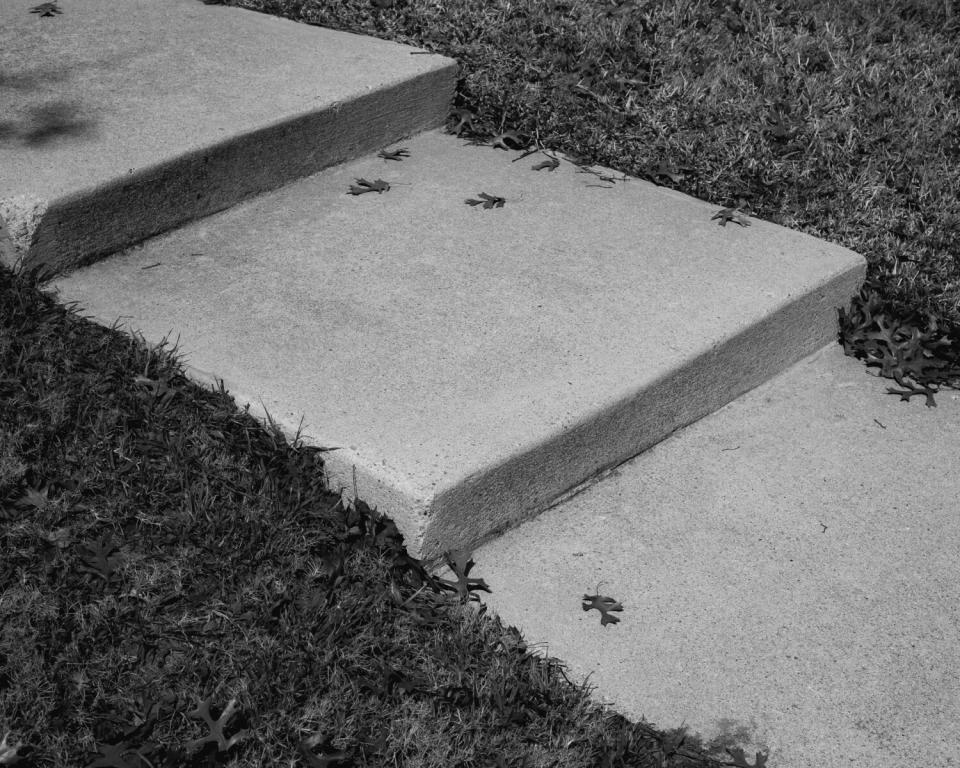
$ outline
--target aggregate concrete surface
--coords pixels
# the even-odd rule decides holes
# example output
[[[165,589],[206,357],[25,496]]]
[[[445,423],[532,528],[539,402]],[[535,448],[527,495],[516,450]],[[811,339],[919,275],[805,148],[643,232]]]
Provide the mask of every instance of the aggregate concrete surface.
[[[61,15],[45,18],[28,11],[38,3],[3,0],[0,7],[0,259],[9,266],[42,263],[66,269],[187,221],[227,207],[236,201],[351,158],[412,132],[441,125],[448,112],[457,72],[456,61],[436,55],[410,55],[416,49],[373,38],[319,28],[239,8],[203,4],[197,0],[86,0],[61,4]]]
[[[547,158],[475,145],[437,130],[391,145],[410,154],[398,162],[371,153],[184,227],[55,281],[64,301],[77,301],[101,323],[139,330],[153,344],[169,335],[207,384],[220,376],[240,404],[261,405],[292,434],[299,427],[319,445],[341,448],[326,455],[332,484],[352,491],[355,466],[361,498],[395,519],[415,556],[435,559],[444,548],[471,545],[545,508],[573,486],[635,455],[672,432],[719,407],[836,337],[836,311],[858,290],[866,262],[852,251],[758,219],[747,227],[710,221],[718,207],[637,179],[607,183],[564,160],[555,171],[531,169]],[[389,182],[389,191],[348,195],[358,179]],[[504,197],[504,207],[487,209],[465,203],[483,193]]]
[[[633,720],[644,717],[664,729],[685,725],[709,742],[746,747],[751,765],[756,750],[769,751],[768,768],[945,768],[960,766],[960,479],[960,392],[943,388],[934,409],[884,393],[893,380],[868,376],[868,369],[834,343],[647,451],[575,497],[475,550],[470,576],[484,579],[493,593],[475,592],[493,615],[518,628],[533,650],[562,660],[572,682],[596,685],[594,696]],[[583,611],[581,597],[599,593],[621,603],[620,623],[601,627],[598,610]]]

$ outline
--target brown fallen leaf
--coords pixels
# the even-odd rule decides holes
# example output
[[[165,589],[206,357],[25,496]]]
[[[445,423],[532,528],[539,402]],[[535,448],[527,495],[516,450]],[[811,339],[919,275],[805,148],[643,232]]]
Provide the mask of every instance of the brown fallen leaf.
[[[724,208],[711,217],[711,220],[720,219],[720,225],[725,226],[728,221],[732,221],[744,227],[750,226],[750,222],[737,213],[737,210],[732,208]]]
[[[497,196],[492,196],[485,193],[480,193],[479,197],[483,198],[482,200],[474,199],[467,199],[465,203],[472,206],[482,205],[484,209],[489,209],[503,207],[505,200],[504,198]]]
[[[350,191],[346,194],[358,195],[370,192],[374,192],[381,193],[390,189],[390,184],[381,179],[377,179],[373,183],[361,178],[356,180],[358,185],[351,185]]]
[[[56,2],[45,2],[31,9],[29,12],[39,14],[40,17],[52,17],[56,14],[62,14],[62,10],[58,7]]]
[[[382,150],[378,153],[378,157],[387,160],[401,161],[403,157],[409,157],[409,151],[405,148],[400,148],[393,151]]]

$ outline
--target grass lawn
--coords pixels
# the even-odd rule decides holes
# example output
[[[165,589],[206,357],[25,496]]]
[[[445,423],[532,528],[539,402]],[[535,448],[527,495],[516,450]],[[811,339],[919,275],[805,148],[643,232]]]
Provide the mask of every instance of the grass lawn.
[[[483,575],[452,564],[459,581],[439,581],[408,555],[394,525],[361,502],[348,507],[323,484],[323,454],[258,423],[225,393],[201,389],[184,378],[174,351],[83,320],[45,294],[34,276],[0,271],[0,765],[135,768],[229,765],[545,768],[549,766],[763,766],[763,758],[627,720],[590,700],[589,688],[568,682],[558,661],[531,654],[517,632],[467,605]],[[945,0],[750,0],[564,1],[534,0],[241,0],[238,5],[313,23],[418,45],[458,59],[462,64],[451,130],[488,143],[505,132],[847,246],[868,259],[868,282],[838,318],[838,341],[898,386],[893,393],[934,405],[937,389],[960,381],[960,22]],[[77,4],[48,22],[66,25]]]

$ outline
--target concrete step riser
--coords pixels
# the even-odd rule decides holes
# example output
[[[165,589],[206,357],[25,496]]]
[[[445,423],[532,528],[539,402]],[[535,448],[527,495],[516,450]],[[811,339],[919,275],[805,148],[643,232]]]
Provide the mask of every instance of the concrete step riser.
[[[861,266],[839,274],[817,292],[801,296],[772,315],[678,369],[672,370],[651,386],[638,390],[635,395],[566,429],[528,453],[510,459],[435,499],[417,556],[434,566],[442,562],[444,549],[473,549],[548,509],[601,478],[603,472],[632,459],[680,429],[712,413],[836,339],[837,332],[835,306],[842,306],[858,289],[864,276]],[[333,477],[344,476],[333,470]]]
[[[342,105],[299,117],[205,150],[189,153],[169,162],[132,173],[127,178],[58,200],[50,207],[32,214],[39,220],[23,264],[26,269],[43,263],[59,274],[93,262],[147,238],[226,209],[246,199],[353,158],[408,135],[441,125],[446,118],[456,70],[452,67]]]

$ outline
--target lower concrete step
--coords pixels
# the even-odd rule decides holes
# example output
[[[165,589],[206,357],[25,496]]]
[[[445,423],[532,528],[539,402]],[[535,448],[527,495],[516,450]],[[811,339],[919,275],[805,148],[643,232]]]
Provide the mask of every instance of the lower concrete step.
[[[643,717],[663,729],[684,727],[730,765],[725,748],[743,749],[752,767],[757,750],[768,755],[767,768],[918,768],[960,766],[960,584],[956,568],[959,539],[960,393],[942,390],[933,409],[886,394],[887,385],[834,342],[622,466],[576,496],[472,551],[471,578],[483,579],[490,591],[474,591],[489,614],[519,629],[532,651],[562,660],[572,683],[591,685],[594,696],[633,721]],[[608,624],[583,596],[610,597],[622,610],[610,610]],[[446,566],[437,575],[456,580]]]
[[[125,0],[121,7],[111,0],[64,4],[59,15],[30,14],[28,3],[0,2],[0,260],[8,266],[45,264],[56,270],[67,270],[188,221],[228,207],[245,198],[360,155],[413,132],[443,124],[453,97],[457,64],[450,59],[381,40],[309,26],[243,9],[204,4],[196,0]]]
[[[720,226],[716,206],[601,168],[591,173],[563,159],[550,171],[548,157],[476,145],[438,131],[429,131],[387,148],[387,160],[375,152],[273,191],[58,279],[53,287],[99,322],[141,332],[148,342],[177,341],[198,381],[223,380],[228,391],[262,417],[264,408],[291,436],[301,425],[307,442],[340,449],[327,454],[330,481],[394,518],[413,555],[434,564],[445,549],[472,547],[543,511],[598,473],[627,460],[749,390],[836,337],[836,307],[845,306],[864,278],[865,261],[850,250],[759,220]]]

